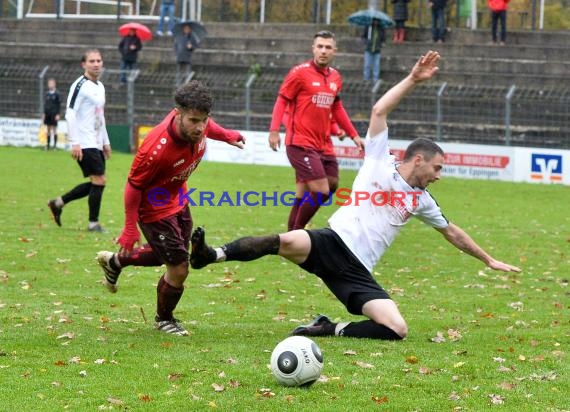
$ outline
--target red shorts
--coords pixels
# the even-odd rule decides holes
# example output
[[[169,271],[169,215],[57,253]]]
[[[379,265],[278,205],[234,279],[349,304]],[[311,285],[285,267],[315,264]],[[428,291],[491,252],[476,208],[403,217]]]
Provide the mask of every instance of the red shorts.
[[[190,240],[193,224],[189,208],[188,205],[178,213],[156,221],[148,223],[139,222],[140,228],[153,251],[164,263],[175,266],[188,261]]]
[[[333,155],[326,155],[322,152],[312,149],[287,144],[286,149],[287,156],[296,173],[296,182],[301,183],[331,177],[338,178],[339,174],[337,158]]]

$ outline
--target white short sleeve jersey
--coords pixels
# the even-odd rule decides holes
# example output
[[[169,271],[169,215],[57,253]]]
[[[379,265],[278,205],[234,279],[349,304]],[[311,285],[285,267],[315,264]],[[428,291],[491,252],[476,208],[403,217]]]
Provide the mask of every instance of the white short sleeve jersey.
[[[365,159],[354,181],[350,199],[333,214],[329,220],[329,225],[341,238],[346,245],[370,272],[411,216],[416,216],[425,223],[436,228],[445,228],[449,224],[432,196],[424,189],[410,187],[397,171],[394,157],[390,153],[388,143],[388,128],[373,138],[367,135],[365,145]]]
[[[85,76],[80,76],[71,86],[67,101],[66,120],[68,122],[69,138],[70,144],[79,144],[82,149],[89,148],[97,148],[101,150],[104,144],[109,144],[109,139],[106,128],[106,124],[104,115],[105,97],[105,89],[103,85],[100,81],[95,82],[86,78]]]

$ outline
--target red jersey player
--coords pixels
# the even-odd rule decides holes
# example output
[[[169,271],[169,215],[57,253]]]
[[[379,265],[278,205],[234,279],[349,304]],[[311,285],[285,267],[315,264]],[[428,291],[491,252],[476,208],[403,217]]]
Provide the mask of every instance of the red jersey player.
[[[338,181],[338,165],[335,157],[325,153],[325,148],[330,140],[331,118],[335,119],[357,146],[362,150],[362,143],[343,106],[339,96],[342,86],[342,79],[340,73],[330,66],[336,52],[336,43],[333,32],[320,30],[314,37],[312,48],[313,59],[292,68],[283,81],[273,110],[272,121],[270,126],[269,143],[272,150],[277,150],[281,142],[279,134],[280,124],[285,120],[286,137],[285,142],[288,159],[296,172],[296,198],[288,219],[288,230],[303,228],[317,211],[320,205],[328,200],[330,193],[328,176],[335,177]],[[286,120],[282,118],[287,111],[288,115]]]
[[[155,328],[164,332],[181,336],[189,334],[172,315],[183,293],[184,282],[188,275],[189,244],[193,224],[188,204],[179,195],[187,192],[186,181],[199,164],[206,150],[206,137],[223,141],[243,149],[244,139],[239,132],[222,128],[209,118],[212,105],[212,97],[209,89],[198,81],[192,81],[179,87],[174,96],[176,106],[163,121],[150,131],[137,153],[129,173],[124,195],[125,209],[125,226],[117,242],[121,246],[118,254],[102,250],[96,257],[105,274],[104,283],[111,293],[117,292],[117,281],[122,268],[130,265],[143,266],[155,266],[166,265],[166,271],[159,281],[157,288],[157,308]],[[149,244],[138,247],[134,247],[140,240],[137,222]]]

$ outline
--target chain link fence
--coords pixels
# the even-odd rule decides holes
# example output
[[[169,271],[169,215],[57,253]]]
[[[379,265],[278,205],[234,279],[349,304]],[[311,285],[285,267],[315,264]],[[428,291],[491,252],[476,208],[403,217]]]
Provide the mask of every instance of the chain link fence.
[[[418,137],[427,137],[438,141],[538,147],[570,148],[570,87],[535,89],[514,84],[510,87],[494,87],[486,85],[444,85],[440,82],[432,82],[414,90],[390,116],[391,137],[408,140]],[[251,73],[235,73],[225,74],[213,71],[196,71],[194,78],[204,82],[211,88],[215,99],[213,116],[228,128],[268,131],[273,105],[283,77],[278,75],[267,74],[251,79]],[[120,86],[118,71],[108,71],[103,78],[107,93],[106,116],[108,124],[125,124],[132,127],[157,124],[173,108],[173,95],[176,80],[174,72],[140,73],[134,84],[133,95],[130,101],[126,86]],[[57,68],[46,70],[43,80],[39,76],[46,68],[2,63],[0,67],[0,87],[3,91],[3,97],[0,101],[0,111],[3,116],[30,118],[41,116],[41,99],[42,83],[49,77],[57,78],[62,99],[66,99],[69,86],[80,74],[75,70]],[[366,134],[372,102],[393,85],[383,83],[376,94],[369,85],[359,82],[346,82],[342,96],[344,105],[361,135]]]

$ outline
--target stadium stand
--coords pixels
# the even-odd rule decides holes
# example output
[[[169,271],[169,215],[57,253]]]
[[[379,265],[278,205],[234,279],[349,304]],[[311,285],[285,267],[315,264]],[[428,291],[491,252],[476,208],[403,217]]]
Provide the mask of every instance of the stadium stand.
[[[564,148],[570,148],[570,92],[567,79],[570,67],[570,32],[509,32],[509,45],[502,47],[488,45],[489,32],[455,29],[448,35],[446,44],[432,44],[429,29],[410,29],[407,43],[384,45],[382,56],[382,84],[376,92],[361,80],[362,54],[357,30],[347,25],[329,26],[337,34],[339,50],[335,65],[344,75],[343,100],[360,133],[365,135],[371,103],[385,90],[404,75],[422,52],[434,47],[442,53],[441,72],[435,81],[419,89],[396,110],[391,125],[393,138],[408,139],[423,136],[445,141]],[[267,130],[274,100],[283,76],[292,65],[310,59],[310,38],[322,25],[306,24],[206,23],[209,35],[194,55],[195,78],[202,80],[212,88],[216,99],[214,116],[226,126],[243,129],[247,122],[253,130]],[[119,69],[117,21],[56,20],[34,19],[14,20],[0,20],[0,85],[3,91],[0,109],[3,116],[38,117],[38,74],[49,64],[46,76],[56,78],[61,92],[65,95],[70,84],[81,72],[79,61],[82,51],[95,46],[102,51],[107,69]],[[134,124],[155,124],[171,108],[176,70],[171,38],[163,37],[146,42],[139,58],[141,72],[135,83]],[[124,89],[119,85],[118,74],[110,72],[103,77],[107,90],[107,122],[117,124],[125,123],[127,110]],[[246,82],[252,72],[262,73],[251,85],[251,105],[248,111],[245,105]],[[437,92],[440,91],[440,125],[436,124]],[[507,120],[510,140],[506,141]]]

